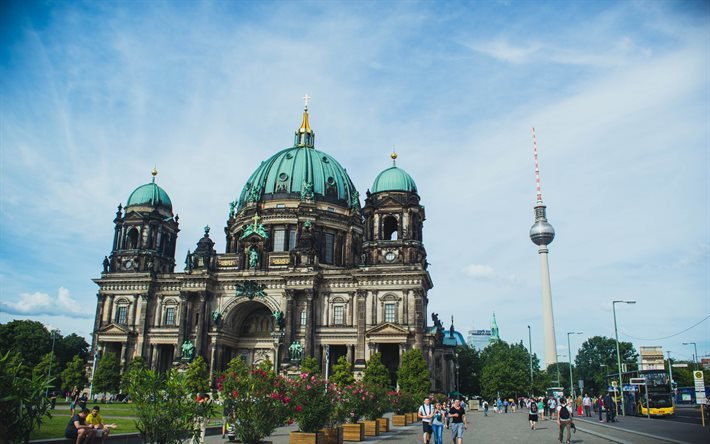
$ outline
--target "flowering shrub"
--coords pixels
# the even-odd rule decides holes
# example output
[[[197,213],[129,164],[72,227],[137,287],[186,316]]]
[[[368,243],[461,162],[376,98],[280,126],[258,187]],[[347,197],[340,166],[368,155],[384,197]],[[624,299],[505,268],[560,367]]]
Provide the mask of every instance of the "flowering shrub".
[[[412,395],[406,392],[391,391],[387,393],[390,405],[396,414],[402,414],[415,411],[417,410],[418,406],[416,398]]]
[[[241,441],[248,444],[257,443],[263,438],[270,435],[278,427],[284,424],[288,419],[291,411],[292,399],[289,393],[289,382],[282,377],[275,374],[270,368],[270,364],[249,368],[237,358],[231,362],[226,373],[217,379],[217,384],[221,399],[233,401],[234,408],[233,413],[237,423],[236,432],[237,438]]]
[[[361,418],[367,414],[373,403],[375,403],[375,394],[366,386],[361,381],[343,386],[338,386],[337,404],[336,409],[340,410],[336,415],[351,423],[357,423]]]
[[[386,390],[380,386],[369,384],[366,385],[372,395],[372,402],[370,402],[364,412],[364,417],[369,420],[374,420],[382,417],[384,413],[390,410],[390,405]]]
[[[306,373],[302,373],[299,377],[291,381],[291,392],[293,395],[292,403],[293,407],[292,414],[301,432],[315,433],[326,426],[331,418],[334,408],[334,402],[336,398],[335,384],[329,384],[320,377]]]

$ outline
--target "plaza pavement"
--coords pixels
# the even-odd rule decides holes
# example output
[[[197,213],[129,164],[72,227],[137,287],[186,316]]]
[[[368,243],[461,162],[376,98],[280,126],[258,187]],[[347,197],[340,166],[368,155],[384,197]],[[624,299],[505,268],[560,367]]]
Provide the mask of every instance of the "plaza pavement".
[[[551,444],[557,442],[558,427],[555,421],[540,421],[536,431],[530,430],[526,413],[521,412],[504,414],[490,414],[487,418],[480,412],[475,411],[467,413],[469,428],[465,433],[463,442],[467,444],[502,442],[540,444]],[[577,432],[572,434],[572,444],[597,444],[614,442],[624,444],[628,443],[657,444],[666,443],[670,441],[631,433],[618,428],[613,429],[581,421],[577,423]],[[414,444],[421,443],[422,430],[421,421],[416,424],[404,427],[395,427],[389,432],[376,437],[367,438],[364,442],[370,444],[374,443],[399,444]],[[296,430],[296,426],[280,427],[266,440],[276,444],[289,444],[289,433]],[[206,444],[222,444],[229,441],[223,440],[219,435],[206,437]],[[449,431],[444,429],[444,444],[452,443]]]

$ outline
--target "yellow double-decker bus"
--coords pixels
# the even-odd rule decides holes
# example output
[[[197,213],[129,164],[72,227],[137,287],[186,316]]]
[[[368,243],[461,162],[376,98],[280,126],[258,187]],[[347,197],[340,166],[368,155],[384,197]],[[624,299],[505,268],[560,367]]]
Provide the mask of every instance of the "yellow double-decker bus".
[[[638,408],[638,414],[645,416],[647,415],[660,417],[673,415],[675,411],[674,401],[669,378],[665,370],[643,370],[639,372],[639,377],[644,378],[646,385],[645,390],[643,386],[639,387]],[[648,406],[646,399],[646,390],[648,390]]]

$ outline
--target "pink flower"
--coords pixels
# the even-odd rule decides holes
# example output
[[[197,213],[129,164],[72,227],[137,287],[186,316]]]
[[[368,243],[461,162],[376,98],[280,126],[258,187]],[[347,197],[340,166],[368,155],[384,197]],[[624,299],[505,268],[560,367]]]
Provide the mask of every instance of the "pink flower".
[[[298,405],[295,407],[295,411],[297,412],[301,412],[302,410],[302,406]]]
[[[312,387],[309,383],[307,386],[306,384],[306,389],[309,390],[311,390],[311,386]]]

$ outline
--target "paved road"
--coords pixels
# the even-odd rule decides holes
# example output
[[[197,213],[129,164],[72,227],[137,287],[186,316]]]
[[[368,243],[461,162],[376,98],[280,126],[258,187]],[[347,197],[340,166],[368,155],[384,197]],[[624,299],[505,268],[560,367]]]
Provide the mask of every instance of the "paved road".
[[[666,418],[666,420],[677,422],[681,422],[693,424],[701,424],[700,408],[696,406],[676,406],[675,413],[672,417]],[[707,420],[706,421],[706,425],[708,425]]]

